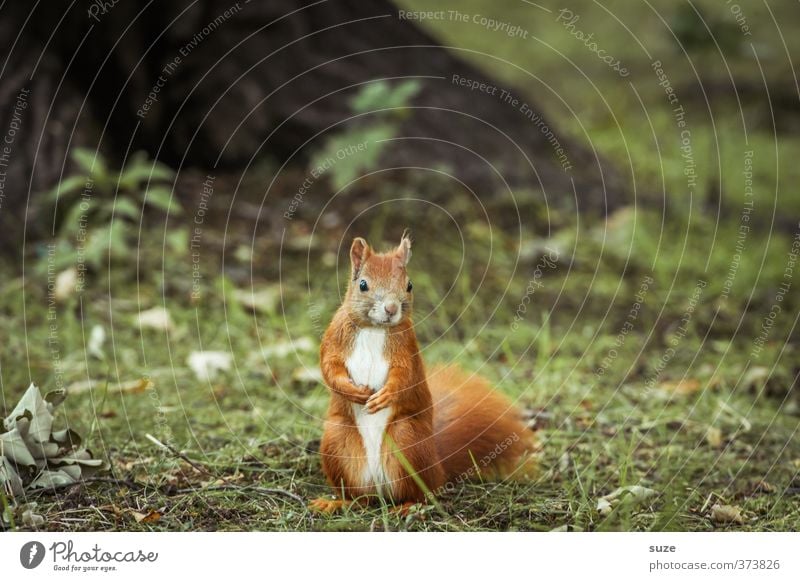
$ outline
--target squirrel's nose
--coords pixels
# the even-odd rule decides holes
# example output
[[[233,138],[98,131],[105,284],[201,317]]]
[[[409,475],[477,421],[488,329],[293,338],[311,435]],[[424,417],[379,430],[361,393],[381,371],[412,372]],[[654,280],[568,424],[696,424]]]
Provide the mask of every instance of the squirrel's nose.
[[[389,303],[384,305],[384,309],[386,313],[390,316],[394,316],[397,313],[398,309],[398,304],[396,303]]]

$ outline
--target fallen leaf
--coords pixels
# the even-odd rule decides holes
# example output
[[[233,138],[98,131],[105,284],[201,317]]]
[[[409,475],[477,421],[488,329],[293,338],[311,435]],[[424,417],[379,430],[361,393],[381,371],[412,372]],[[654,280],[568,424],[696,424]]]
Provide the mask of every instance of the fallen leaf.
[[[565,253],[562,245],[551,238],[537,238],[535,239],[525,240],[520,243],[518,247],[518,257],[521,262],[535,262],[544,256],[553,257]]]
[[[62,404],[65,400],[67,396],[65,389],[59,389],[48,392],[44,395],[44,399],[51,414],[54,413],[55,408]]]
[[[94,458],[88,450],[84,449],[80,449],[58,457],[49,459],[51,463],[55,464],[57,466],[63,464],[71,465],[72,464],[78,464],[82,466],[93,467],[99,467],[103,465],[103,460],[99,458]]]
[[[592,234],[598,241],[602,240],[603,244],[607,245],[612,253],[621,254],[621,252],[631,240],[632,233],[635,228],[638,212],[636,208],[632,206],[626,206],[618,209],[607,216],[605,224],[596,226],[592,230]]]
[[[17,465],[28,466],[35,466],[36,462],[26,443],[23,439],[17,428],[13,430],[0,435],[0,456],[4,456],[16,463]]]
[[[584,528],[576,526],[567,524],[554,528],[549,531],[552,532],[583,532]]]
[[[716,427],[711,426],[707,429],[706,436],[706,440],[709,445],[713,448],[720,448],[723,444],[723,435],[721,430]]]
[[[150,329],[164,331],[171,331],[175,329],[169,313],[164,307],[155,307],[148,310],[140,312],[137,317],[137,324],[140,329]]]
[[[107,389],[109,394],[114,393],[131,394],[142,393],[154,387],[154,383],[150,379],[141,378],[120,383],[109,383]],[[106,386],[106,382],[93,380],[86,380],[70,384],[66,389],[67,393],[74,394],[97,390],[104,390]]]
[[[641,504],[657,495],[657,491],[652,489],[637,485],[632,485],[618,488],[611,493],[601,497],[598,501],[597,510],[602,515],[608,515],[620,502],[627,502],[635,504]]]
[[[82,442],[82,437],[74,431],[70,429],[65,429],[51,433],[51,438],[56,443],[63,447],[79,447]]]
[[[195,351],[190,354],[187,360],[187,365],[191,368],[198,380],[203,381],[211,381],[221,371],[229,371],[232,361],[232,354],[227,352],[219,351]]]
[[[130,511],[134,518],[137,523],[150,523],[159,521],[162,515],[159,511],[153,510],[147,513],[143,513],[131,510]]]
[[[76,267],[71,267],[59,273],[56,278],[54,288],[54,297],[58,303],[64,301],[74,294],[78,280],[78,273]]]
[[[237,246],[233,256],[240,262],[246,264],[250,264],[253,260],[253,247],[242,244]]]
[[[699,391],[701,386],[700,380],[695,379],[684,379],[677,381],[668,381],[662,382],[659,386],[660,389],[666,392],[681,395],[690,395]]]
[[[33,481],[28,487],[32,489],[45,488],[54,488],[75,483],[76,479],[71,476],[66,472],[59,470],[43,470]]]
[[[35,385],[31,384],[11,414],[3,420],[0,436],[0,484],[7,496],[23,495],[26,489],[53,488],[78,482],[82,477],[102,467],[105,462],[94,458],[88,450],[81,448],[81,437],[71,429],[64,429],[52,432],[54,409],[63,402],[66,396],[64,390],[51,391],[43,397]],[[39,521],[32,514],[29,522],[34,523]]]
[[[711,509],[711,520],[716,523],[721,524],[735,523],[743,525],[744,521],[740,506],[714,504]]]
[[[757,482],[753,488],[753,493],[759,493],[770,494],[775,491],[775,486],[764,480],[759,480],[761,481]]]
[[[597,510],[600,514],[604,516],[610,514],[613,508],[610,502],[603,498],[599,498],[597,506]]]
[[[770,372],[767,367],[757,366],[753,366],[745,373],[741,380],[741,386],[746,389],[759,393],[765,388],[770,377]]]
[[[757,366],[749,368],[743,376],[740,383],[740,387],[758,395],[765,394],[769,396],[783,398],[798,387],[798,383],[790,377],[783,376],[779,371],[765,367]],[[789,412],[793,407],[796,412],[797,401],[791,400],[785,403],[784,411]]]
[[[321,383],[323,380],[322,374],[320,369],[316,367],[307,367],[299,367],[294,370],[292,374],[292,380],[298,383],[304,384],[309,383]]]
[[[559,472],[565,473],[569,471],[570,467],[573,463],[572,459],[569,452],[564,452],[559,459]]]
[[[33,527],[37,527],[45,523],[45,518],[34,512],[37,503],[30,503],[19,508],[22,508],[21,517],[21,521],[24,526]]]
[[[77,465],[64,465],[60,466],[59,470],[64,473],[71,478],[76,481],[80,479],[82,471],[81,466]]]
[[[264,359],[277,358],[283,358],[294,353],[314,351],[316,346],[313,340],[309,336],[304,336],[293,340],[276,343],[265,347],[261,350],[261,354]]]
[[[87,353],[92,356],[98,359],[104,359],[103,346],[105,341],[106,335],[103,327],[99,325],[94,325],[91,331],[89,340],[87,344]]]
[[[256,312],[269,313],[274,313],[280,298],[280,288],[276,285],[256,290],[252,289],[238,289],[234,291],[233,296],[236,301],[244,307]]]
[[[24,489],[23,483],[21,479],[14,468],[12,463],[4,456],[0,454],[0,483],[6,496],[11,497],[22,494]]]
[[[45,523],[45,519],[40,515],[36,514],[29,510],[27,510],[22,512],[22,524],[26,526],[33,527],[37,527]]]
[[[4,421],[5,430],[13,430],[21,420],[26,422],[26,431],[19,430],[27,440],[29,436],[37,442],[48,442],[53,418],[48,406],[37,387],[32,382],[12,412]]]

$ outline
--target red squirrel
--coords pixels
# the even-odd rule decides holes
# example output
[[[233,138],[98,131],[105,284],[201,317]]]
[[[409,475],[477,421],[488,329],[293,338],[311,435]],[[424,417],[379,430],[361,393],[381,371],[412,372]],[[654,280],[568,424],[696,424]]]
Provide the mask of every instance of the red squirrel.
[[[350,249],[351,273],[346,296],[323,337],[320,353],[321,371],[331,395],[321,446],[322,468],[338,499],[316,499],[310,506],[317,511],[331,512],[355,500],[382,497],[400,505],[424,501],[427,494],[436,494],[444,485],[471,477],[506,476],[532,458],[533,437],[510,402],[480,377],[463,372],[455,366],[436,368],[427,376],[412,321],[413,286],[406,269],[411,255],[411,240],[405,233],[396,250],[377,254],[363,238],[355,238]]]

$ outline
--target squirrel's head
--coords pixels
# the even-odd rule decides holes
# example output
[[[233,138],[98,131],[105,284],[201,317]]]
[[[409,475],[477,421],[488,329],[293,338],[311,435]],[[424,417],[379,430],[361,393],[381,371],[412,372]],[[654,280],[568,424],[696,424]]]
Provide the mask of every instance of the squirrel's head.
[[[364,238],[355,238],[350,249],[351,275],[347,295],[351,315],[360,325],[388,327],[396,325],[410,316],[413,302],[412,284],[405,269],[411,256],[411,240],[405,232],[398,247],[388,253],[375,253]]]

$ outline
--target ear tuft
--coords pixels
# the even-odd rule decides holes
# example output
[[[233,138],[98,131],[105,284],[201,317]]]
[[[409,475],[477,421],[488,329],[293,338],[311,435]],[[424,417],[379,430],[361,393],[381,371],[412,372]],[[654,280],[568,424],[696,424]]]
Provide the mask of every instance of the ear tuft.
[[[361,270],[371,251],[367,242],[364,238],[358,237],[353,240],[350,251],[350,256],[352,268],[353,281],[357,278]]]
[[[411,249],[411,245],[410,230],[406,229],[403,234],[399,245],[396,251],[396,254],[401,261],[404,266],[407,265],[412,255]]]

